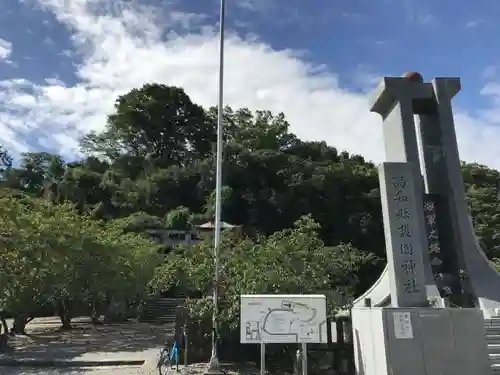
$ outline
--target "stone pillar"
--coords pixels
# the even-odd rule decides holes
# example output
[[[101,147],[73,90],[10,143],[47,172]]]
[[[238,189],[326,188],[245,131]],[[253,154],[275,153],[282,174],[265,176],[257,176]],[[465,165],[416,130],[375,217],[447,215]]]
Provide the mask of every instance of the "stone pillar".
[[[435,220],[435,225],[428,233],[428,237],[436,237],[436,246],[429,250],[431,263],[436,278],[436,282],[442,293],[448,297],[456,305],[463,305],[462,288],[460,281],[460,271],[464,266],[456,251],[460,246],[453,221],[451,211],[454,205],[453,199],[450,193],[451,186],[448,178],[446,158],[445,154],[449,151],[443,146],[443,134],[441,124],[441,118],[439,114],[439,106],[434,95],[431,100],[427,100],[419,107],[417,128],[421,141],[421,158],[423,165],[423,173],[425,193],[432,198],[435,214],[431,219]],[[459,81],[453,93],[454,96],[459,90]],[[430,200],[427,205],[431,204]]]
[[[419,170],[419,155],[415,130],[414,113],[413,109],[415,101],[432,98],[432,85],[409,80],[405,78],[389,78],[385,77],[371,98],[371,110],[380,114],[384,120],[383,127],[383,131],[386,161],[391,162],[408,162],[413,164],[413,167]],[[419,172],[415,177],[420,176]]]
[[[448,184],[445,194],[447,198],[447,219],[452,229],[453,249],[457,264],[460,269],[466,276],[462,281],[462,286],[475,298],[475,304],[481,307],[486,318],[495,315],[495,310],[500,308],[500,275],[489,263],[479,246],[472,224],[467,203],[465,199],[465,189],[462,174],[451,103],[452,99],[461,88],[459,78],[435,78],[433,82],[436,104],[436,109],[439,119],[439,125],[441,132],[443,152],[444,175],[441,180],[446,179]]]
[[[434,299],[439,307],[443,304],[434,279],[429,261],[427,238],[425,230],[425,221],[423,211],[423,181],[420,170],[420,159],[415,127],[414,114],[422,102],[433,98],[433,88],[431,84],[423,82],[421,75],[410,77],[385,77],[370,99],[372,111],[380,114],[384,120],[383,127],[385,154],[387,162],[407,163],[412,170],[411,174],[413,179],[412,186],[414,190],[413,198],[416,206],[422,208],[416,210],[414,217],[415,225],[422,229],[415,232],[415,236],[420,237],[417,241],[419,247],[418,251],[422,252],[423,270],[425,277],[425,287],[428,299]],[[391,282],[387,268],[373,287],[354,302],[354,306],[362,306],[365,299],[371,299],[374,306],[380,306],[379,302],[384,300],[381,296],[389,292]],[[391,249],[387,247],[388,259]],[[382,194],[382,200],[386,199]]]
[[[390,162],[407,162],[413,167],[413,172],[416,204],[422,208],[422,213],[418,212],[414,219],[418,221],[419,228],[425,228],[425,219],[423,213],[423,180],[421,174],[419,150],[417,141],[414,115],[422,103],[433,98],[433,89],[431,84],[425,83],[420,75],[414,75],[410,77],[385,78],[375,93],[372,100],[372,110],[380,114],[384,120],[383,126],[386,160]],[[423,258],[427,289],[429,299],[440,299],[440,295],[437,289],[431,268],[427,248],[428,250],[427,236],[424,229],[417,234],[422,238],[418,242],[422,244],[424,251]]]
[[[391,302],[392,307],[415,307],[428,305],[427,295],[425,285],[425,277],[423,255],[426,248],[419,233],[424,229],[420,227],[418,217],[422,215],[422,209],[419,200],[415,199],[415,179],[413,175],[413,169],[409,163],[383,163],[379,169],[380,189],[387,254],[388,270],[390,282]]]

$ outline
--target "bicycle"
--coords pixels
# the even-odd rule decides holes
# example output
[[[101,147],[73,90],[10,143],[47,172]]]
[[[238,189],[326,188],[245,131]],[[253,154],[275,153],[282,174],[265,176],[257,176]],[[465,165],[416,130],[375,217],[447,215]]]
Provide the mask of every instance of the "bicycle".
[[[176,353],[174,352],[178,350],[175,343],[170,351],[167,343],[163,348],[160,349],[160,356],[158,360],[157,367],[159,375],[165,375],[169,374],[172,369],[172,367],[175,363],[176,368],[176,372],[179,372],[179,359],[178,352]]]

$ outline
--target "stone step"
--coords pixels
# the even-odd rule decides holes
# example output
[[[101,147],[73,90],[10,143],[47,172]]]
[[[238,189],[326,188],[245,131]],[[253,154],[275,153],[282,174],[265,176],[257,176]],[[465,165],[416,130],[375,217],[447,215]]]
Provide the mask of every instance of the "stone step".
[[[173,314],[175,314],[176,308],[170,307],[165,307],[154,305],[147,305],[142,308],[143,311],[150,310],[155,310],[167,311]]]
[[[151,306],[149,307],[147,306],[143,308],[142,311],[161,311],[165,313],[167,313],[171,315],[175,315],[175,309],[170,308],[166,308],[155,306]]]
[[[175,316],[170,314],[165,314],[161,312],[143,312],[141,315],[141,316],[146,317],[161,317],[165,319],[170,319],[175,320]]]
[[[175,320],[175,315],[169,314],[165,314],[164,312],[160,311],[143,311],[140,315],[145,317],[148,316],[155,316],[169,318]]]
[[[496,343],[500,342],[500,333],[496,334],[488,334],[487,332],[486,339],[488,343]]]
[[[169,316],[175,318],[175,314],[169,313],[168,311],[162,310],[143,310],[141,314],[142,315],[154,315]]]
[[[151,309],[157,310],[162,309],[160,310],[170,311],[174,313],[175,313],[175,311],[179,305],[178,303],[168,303],[156,302],[152,301],[152,302],[147,303],[143,306],[143,310],[153,310]]]
[[[490,355],[490,364],[493,365],[499,365],[500,367],[500,358],[498,357],[493,357],[493,359]]]
[[[158,310],[167,311],[173,314],[175,314],[176,308],[172,307],[167,307],[155,305],[147,305],[142,307],[142,311],[151,310]],[[494,333],[496,332],[491,332]]]
[[[183,304],[185,300],[181,298],[159,298],[155,300],[152,301],[159,303],[168,303],[177,305],[181,305]]]
[[[141,317],[139,320],[139,322],[145,323],[156,322],[168,324],[175,324],[175,321],[174,321],[170,319],[165,319],[161,317]]]
[[[488,352],[490,355],[500,353],[500,344],[489,344],[488,342]]]
[[[184,301],[180,300],[159,300],[155,301],[150,301],[156,304],[169,305],[173,305],[177,306],[183,304]]]
[[[157,303],[149,303],[151,304],[147,304],[142,307],[146,309],[150,308],[154,308],[158,309],[158,308],[162,309],[171,310],[175,311],[178,306],[178,305],[163,304]]]
[[[147,305],[142,308],[143,311],[148,310],[157,310],[168,311],[172,313],[175,313],[176,309],[175,307],[167,307],[155,305]]]
[[[149,315],[160,316],[169,317],[175,319],[175,314],[168,313],[162,310],[143,310],[141,314],[142,315]]]
[[[151,299],[146,302],[142,309],[140,320],[142,322],[154,323],[159,324],[175,324],[176,316],[176,311],[177,307],[183,305],[186,299],[178,298],[154,298],[156,299]]]
[[[159,324],[170,325],[175,326],[175,321],[173,321],[170,319],[164,319],[156,317],[152,318],[141,318],[140,321],[142,323],[152,323]]]

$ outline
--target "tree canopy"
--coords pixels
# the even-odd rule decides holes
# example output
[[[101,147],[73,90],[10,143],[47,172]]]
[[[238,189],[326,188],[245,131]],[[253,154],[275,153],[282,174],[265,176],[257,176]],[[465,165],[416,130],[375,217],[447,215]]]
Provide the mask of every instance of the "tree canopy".
[[[84,157],[71,163],[58,155],[42,152],[28,152],[15,162],[6,148],[0,146],[0,318],[7,313],[17,317],[20,325],[25,324],[40,306],[49,303],[59,306],[61,313],[74,300],[91,304],[101,303],[110,296],[174,290],[193,296],[206,297],[211,286],[212,260],[210,243],[177,248],[160,258],[157,245],[147,231],[171,228],[188,230],[194,225],[214,219],[216,108],[203,108],[192,101],[182,88],[148,83],[119,97],[101,132],[90,132],[80,141]],[[336,291],[347,299],[367,288],[379,275],[385,254],[377,171],[373,163],[320,141],[303,141],[291,132],[284,114],[225,107],[223,111],[225,126],[223,172],[223,221],[241,226],[243,233],[224,237],[222,255],[223,278],[222,293],[230,301],[242,292],[299,292],[323,290]],[[464,163],[462,167],[468,198],[478,234],[490,259],[500,258],[500,217],[498,189],[499,172],[482,165]],[[234,323],[234,305],[233,314],[226,319],[228,328]]]

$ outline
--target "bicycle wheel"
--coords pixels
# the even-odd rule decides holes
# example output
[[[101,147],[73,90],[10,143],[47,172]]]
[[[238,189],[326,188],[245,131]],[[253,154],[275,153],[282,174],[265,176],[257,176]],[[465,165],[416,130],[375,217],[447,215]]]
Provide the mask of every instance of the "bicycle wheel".
[[[158,370],[159,375],[166,375],[170,374],[171,370],[171,366],[163,363],[159,363]]]
[[[169,351],[166,349],[162,349],[160,352],[160,356],[158,360],[157,367],[159,375],[167,375],[170,371],[171,367],[169,357]]]

